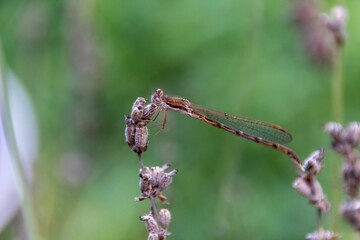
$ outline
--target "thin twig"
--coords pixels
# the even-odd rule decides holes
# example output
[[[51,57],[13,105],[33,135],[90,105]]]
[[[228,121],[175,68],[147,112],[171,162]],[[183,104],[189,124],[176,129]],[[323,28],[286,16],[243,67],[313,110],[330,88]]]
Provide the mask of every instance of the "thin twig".
[[[150,196],[151,205],[151,209],[152,215],[158,223],[159,220],[159,217],[156,204],[155,200],[153,196]]]

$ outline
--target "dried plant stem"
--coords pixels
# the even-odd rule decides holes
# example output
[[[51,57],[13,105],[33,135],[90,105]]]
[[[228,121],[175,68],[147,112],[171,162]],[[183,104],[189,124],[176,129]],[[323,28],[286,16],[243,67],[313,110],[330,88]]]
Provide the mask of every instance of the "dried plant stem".
[[[20,203],[28,239],[31,240],[40,240],[41,238],[38,231],[38,227],[33,206],[31,193],[29,184],[28,183],[25,172],[22,166],[21,159],[16,141],[13,123],[10,108],[8,90],[7,72],[3,58],[3,54],[0,42],[0,109],[1,113],[2,121],[4,125],[5,132],[5,136],[11,157],[13,165],[15,172],[16,184],[19,195],[19,201]]]
[[[150,198],[151,204],[151,211],[152,215],[155,219],[157,222],[159,219],[159,217],[157,208],[156,203],[154,197],[151,196]]]
[[[323,229],[322,217],[322,213],[321,209],[317,209],[317,215],[318,227],[319,231],[321,229]]]
[[[332,117],[334,121],[339,122],[343,122],[344,118],[344,108],[343,110],[344,102],[344,84],[343,69],[342,54],[342,50],[343,49],[339,48],[334,64],[332,74],[332,88],[331,92],[332,104]],[[333,154],[331,157],[331,164],[329,164],[329,170],[328,170],[331,174],[330,178],[331,188],[330,193],[332,205],[335,207],[333,211],[331,211],[330,215],[331,227],[334,231],[338,231],[340,226],[341,220],[341,216],[338,214],[337,207],[340,206],[342,200],[339,192],[342,188],[340,176],[339,169],[341,169],[342,162],[340,159],[340,157]]]
[[[343,122],[344,118],[344,112],[343,108],[344,104],[344,84],[343,69],[342,52],[340,48],[339,51],[336,57],[333,68],[332,77],[332,97],[331,95],[332,101],[332,115],[333,121],[342,122]]]
[[[138,153],[138,157],[141,170],[142,169],[144,169],[144,165],[141,153]]]

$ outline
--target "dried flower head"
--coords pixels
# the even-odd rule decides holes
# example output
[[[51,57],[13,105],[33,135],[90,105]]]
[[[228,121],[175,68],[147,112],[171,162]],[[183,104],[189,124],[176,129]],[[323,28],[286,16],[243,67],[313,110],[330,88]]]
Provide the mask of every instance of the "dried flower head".
[[[332,147],[335,152],[345,155],[352,151],[353,151],[353,149],[359,145],[360,141],[360,123],[358,122],[352,122],[345,128],[341,126],[341,124],[334,122],[328,122],[330,123],[326,123],[324,127],[324,131],[328,133],[332,138]]]
[[[145,106],[146,101],[143,97],[138,97],[133,104],[131,113],[129,116],[125,116],[125,122],[126,126],[125,131],[125,138],[127,143],[132,150],[140,155],[147,150],[148,144],[148,134],[149,136],[147,125],[150,121],[150,118],[154,115],[157,110],[157,106],[155,104],[151,103]],[[142,162],[141,160],[141,165],[143,165]]]
[[[325,153],[323,148],[321,148],[321,149],[312,153],[304,162],[304,167],[307,174],[310,175],[314,176],[318,174],[320,174],[319,173],[323,167],[323,165],[324,153]]]
[[[293,186],[299,193],[308,199],[311,204],[322,212],[326,212],[329,210],[330,206],[329,202],[327,201],[320,184],[317,179],[313,179],[300,177],[294,181]]]
[[[345,43],[346,36],[347,11],[344,7],[338,6],[333,8],[330,14],[326,13],[321,13],[320,6],[320,1],[314,0],[297,0],[295,3],[293,15],[294,15],[295,22],[301,34],[305,49],[311,58],[320,63],[328,66],[332,66],[338,53],[340,47]]]
[[[139,154],[139,155],[147,150],[148,142],[148,130],[147,125],[149,121],[148,119],[144,119],[143,117],[146,101],[143,97],[138,97],[135,101],[132,107],[132,111],[130,116],[125,116],[125,122],[126,126],[125,131],[125,138],[127,143],[131,149],[135,152]]]
[[[177,174],[177,170],[173,170],[168,173],[164,172],[170,167],[170,164],[166,164],[161,167],[150,167],[152,168],[146,167],[140,169],[140,187],[141,195],[134,200],[137,201],[141,201],[148,198],[153,197],[158,197],[162,202],[166,202],[166,197],[162,193],[172,182],[172,178]]]
[[[325,25],[333,34],[338,45],[338,46],[342,46],[345,41],[347,35],[346,31],[346,27],[348,19],[348,12],[346,8],[342,6],[339,5],[332,8],[330,14],[326,14],[324,13],[321,17],[322,20]]]
[[[342,205],[341,210],[342,214],[344,218],[355,230],[360,231],[360,201],[359,199],[355,199],[347,202]]]
[[[348,141],[355,147],[357,147],[359,145],[360,141],[360,123],[358,122],[350,122],[347,127],[344,131],[344,135],[347,137],[347,141]]]
[[[125,116],[126,127],[125,130],[125,138],[127,143],[132,150],[137,153],[140,154],[146,151],[148,146],[148,135],[149,135],[147,126],[148,120],[143,120],[136,122],[130,117],[129,116]]]
[[[342,169],[342,174],[344,181],[344,189],[346,193],[350,196],[354,198],[358,195],[358,191],[360,186],[360,165],[358,152],[354,149],[359,145],[360,141],[360,122],[351,122],[345,127],[338,123],[334,122],[330,122],[324,125],[324,129],[331,137],[332,149],[336,152],[344,156],[344,163]]]
[[[360,185],[360,161],[353,161],[348,159],[344,162],[342,170],[342,174],[344,182],[344,191],[350,196],[354,198],[357,197]]]
[[[159,240],[159,238],[158,234],[154,232],[150,232],[148,236],[147,240]]]
[[[307,234],[306,236],[306,240],[335,240],[340,238],[340,235],[336,233],[331,231],[328,231],[321,229],[319,231],[312,233]]]
[[[319,2],[315,0],[297,0],[299,1],[294,1],[293,18],[296,24],[303,28],[312,23],[312,22],[317,16],[320,8],[319,7]]]
[[[324,128],[324,131],[328,133],[334,138],[339,138],[343,128],[341,124],[336,122],[329,122],[325,124],[323,128]]]
[[[145,221],[145,224],[147,232],[152,233],[158,233],[160,229],[154,217],[150,214],[145,214],[147,215],[140,216],[140,218],[139,218],[141,221]]]
[[[316,178],[316,176],[321,170],[323,166],[324,152],[324,148],[314,152],[306,159],[304,164],[305,172],[300,174],[294,182],[293,187],[302,195],[308,199],[310,203],[322,212],[326,212],[329,210],[330,206],[329,202],[326,199],[321,186],[319,182]]]
[[[158,110],[158,106],[154,105],[156,104],[151,103],[147,105],[146,105],[143,112],[143,116],[142,119],[149,120],[150,120],[150,119]]]
[[[148,239],[152,239],[165,240],[170,234],[167,230],[167,228],[162,228],[164,227],[159,226],[156,220],[152,214],[145,214],[147,215],[140,216],[140,220],[145,222],[146,229],[149,234],[148,237]],[[162,211],[168,216],[165,216],[165,218],[169,216],[170,212],[169,211],[165,209],[167,211]],[[162,214],[160,210],[159,216],[161,217]],[[164,221],[167,222],[165,221],[170,220],[168,219]]]
[[[144,98],[140,97],[138,97],[135,101],[132,107],[131,118],[135,123],[142,119],[145,106],[146,102],[146,100]]]

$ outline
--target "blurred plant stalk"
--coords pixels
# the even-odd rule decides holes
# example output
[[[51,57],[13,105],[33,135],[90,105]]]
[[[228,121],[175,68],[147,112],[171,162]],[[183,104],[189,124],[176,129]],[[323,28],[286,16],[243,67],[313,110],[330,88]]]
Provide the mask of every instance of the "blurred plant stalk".
[[[346,42],[346,28],[348,17],[348,13],[346,8],[342,6],[334,6],[331,11],[331,15],[325,15],[325,22],[334,35],[337,45],[337,50],[334,59],[332,69],[331,87],[332,111],[332,119],[337,122],[344,123],[344,88],[345,80],[343,72],[343,47]],[[332,188],[331,195],[333,206],[341,206],[342,198],[337,190],[342,189],[340,176],[339,175],[339,170],[342,164],[340,160],[340,157],[333,155],[332,163],[330,166],[330,173],[334,173],[331,177],[331,184]],[[340,223],[341,219],[337,211],[331,211],[332,229],[337,230],[340,228]]]
[[[15,136],[13,121],[11,114],[9,101],[7,71],[2,48],[2,44],[0,41],[0,116],[4,125],[5,135],[6,139],[6,143],[9,148],[13,165],[15,172],[16,183],[17,189],[19,195],[21,210],[23,216],[25,228],[26,228],[27,238],[30,240],[42,240],[38,231],[38,226],[34,210],[34,206],[32,201],[32,197],[29,184],[26,177],[25,172],[23,168],[21,159]]]
[[[344,104],[344,85],[343,68],[342,53],[342,49],[340,48],[335,60],[332,71],[331,87],[332,111],[332,119],[337,122],[344,123],[344,112],[343,108]],[[343,197],[339,194],[339,190],[342,189],[341,182],[342,182],[339,175],[339,169],[341,169],[342,164],[339,157],[334,154],[331,157],[331,163],[329,166],[329,171],[331,174],[330,178],[331,184],[331,199],[333,206],[340,206]],[[339,230],[341,222],[341,218],[337,211],[331,211],[330,216],[332,223],[332,229]]]
[[[342,58],[343,46],[346,44],[347,32],[348,12],[345,6],[337,5],[331,8],[330,12],[322,12],[321,7],[324,1],[318,0],[299,0],[295,2],[294,15],[295,22],[303,36],[303,40],[306,47],[305,49],[311,59],[325,66],[330,67],[331,75],[331,91],[330,95],[331,101],[331,117],[335,122],[344,123],[344,87],[343,64]],[[329,167],[330,177],[329,181],[332,189],[330,193],[330,200],[334,206],[339,206],[341,202],[341,196],[339,192],[342,187],[339,172],[341,168],[340,158],[333,155]],[[332,222],[332,229],[338,231],[340,227],[340,218],[337,211],[331,211],[330,218]]]

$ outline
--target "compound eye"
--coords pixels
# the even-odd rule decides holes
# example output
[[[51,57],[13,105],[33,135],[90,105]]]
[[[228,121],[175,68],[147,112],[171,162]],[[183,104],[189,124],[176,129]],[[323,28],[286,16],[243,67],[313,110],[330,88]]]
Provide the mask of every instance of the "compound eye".
[[[157,105],[161,104],[163,97],[164,93],[163,95],[163,90],[159,89],[157,89],[154,94],[153,94],[151,99],[152,103],[156,104]]]

